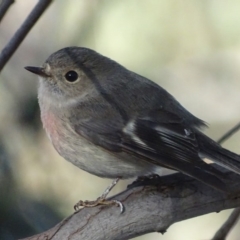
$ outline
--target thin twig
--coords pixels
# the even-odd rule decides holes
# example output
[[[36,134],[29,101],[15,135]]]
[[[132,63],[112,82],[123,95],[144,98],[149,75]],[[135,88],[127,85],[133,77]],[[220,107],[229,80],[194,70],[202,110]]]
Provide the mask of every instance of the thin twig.
[[[3,17],[4,16],[11,5],[12,4],[14,3],[14,0],[3,0],[0,6],[0,23]]]
[[[235,208],[237,209],[234,209],[232,213],[231,213],[229,217],[226,221],[216,233],[212,239],[213,240],[225,240],[231,229],[234,227],[238,220],[240,215],[240,208]]]
[[[220,144],[221,144],[229,138],[239,130],[240,130],[240,123],[239,123],[231,129],[222,136],[217,142]]]
[[[53,0],[39,0],[39,1],[34,8],[22,25],[16,32],[9,42],[2,51],[0,55],[0,71],[1,71],[7,62],[18,47],[25,37],[35,23],[39,18],[44,11],[50,4]]]

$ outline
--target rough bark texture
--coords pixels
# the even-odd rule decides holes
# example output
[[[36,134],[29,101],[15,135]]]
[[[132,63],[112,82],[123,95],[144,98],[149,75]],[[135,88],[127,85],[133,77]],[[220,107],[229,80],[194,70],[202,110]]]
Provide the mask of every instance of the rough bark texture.
[[[234,208],[240,206],[240,194],[236,194],[228,195],[217,191],[205,185],[182,174],[178,173],[162,177],[161,180],[157,179],[147,182],[134,184],[125,191],[113,197],[113,198],[121,201],[124,205],[125,211],[121,214],[118,207],[112,206],[100,206],[92,208],[84,208],[65,219],[53,228],[41,234],[24,239],[27,240],[33,240],[37,239],[70,240],[84,239],[85,240],[113,240],[128,239],[151,232],[159,232],[164,233],[173,223],[205,214],[213,212],[218,212],[225,209]],[[232,173],[228,174],[231,179],[228,184],[230,189],[235,193],[240,187],[240,177]]]

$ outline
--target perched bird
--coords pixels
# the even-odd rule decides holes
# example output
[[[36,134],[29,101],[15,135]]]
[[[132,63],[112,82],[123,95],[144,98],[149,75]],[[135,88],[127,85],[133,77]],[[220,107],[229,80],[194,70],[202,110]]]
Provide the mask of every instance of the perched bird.
[[[67,47],[52,54],[46,61],[42,67],[24,67],[29,71],[38,75],[40,80],[38,95],[43,125],[54,147],[61,156],[83,170],[100,177],[116,179],[100,198],[95,201],[79,202],[78,206],[93,206],[99,204],[108,204],[106,197],[111,188],[116,184],[119,179],[123,179],[154,174],[159,168],[163,167],[179,171],[221,191],[227,191],[227,187],[222,180],[223,173],[203,161],[205,157],[234,172],[240,174],[240,156],[225,149],[205,135],[199,129],[205,125],[203,121],[199,119],[186,110],[178,101],[160,86],[146,78],[128,70],[116,62],[90,49],[79,47]],[[118,201],[113,202],[120,205]]]

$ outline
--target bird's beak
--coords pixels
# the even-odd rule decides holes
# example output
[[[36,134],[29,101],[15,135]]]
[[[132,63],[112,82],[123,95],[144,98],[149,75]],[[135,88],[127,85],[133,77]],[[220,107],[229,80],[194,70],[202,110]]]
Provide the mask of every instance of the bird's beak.
[[[49,77],[49,75],[43,70],[45,69],[40,67],[26,66],[25,69],[33,73],[43,77]]]

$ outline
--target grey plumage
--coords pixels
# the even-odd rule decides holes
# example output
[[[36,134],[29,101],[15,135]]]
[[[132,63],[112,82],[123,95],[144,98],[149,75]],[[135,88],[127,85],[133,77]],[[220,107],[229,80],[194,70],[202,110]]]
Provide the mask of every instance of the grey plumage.
[[[112,178],[120,177],[127,178],[148,175],[155,172],[162,166],[182,172],[222,191],[227,191],[222,179],[224,174],[202,161],[201,157],[207,157],[219,164],[224,166],[240,175],[240,156],[226,150],[200,132],[200,128],[204,126],[204,122],[194,116],[184,108],[165,90],[151,81],[127,69],[115,62],[87,48],[69,47],[58,51],[50,56],[42,68],[27,67],[28,70],[40,75],[39,100],[43,124],[56,150],[67,160],[84,170],[101,177]],[[78,78],[72,82],[76,73]],[[67,80],[68,75],[71,81]]]

